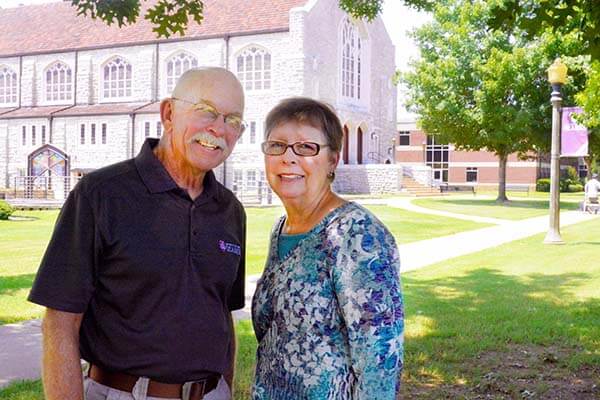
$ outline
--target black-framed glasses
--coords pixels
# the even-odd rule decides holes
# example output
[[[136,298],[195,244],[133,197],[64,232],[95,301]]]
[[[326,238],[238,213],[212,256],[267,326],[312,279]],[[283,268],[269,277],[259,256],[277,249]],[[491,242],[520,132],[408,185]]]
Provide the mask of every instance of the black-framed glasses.
[[[226,127],[231,131],[241,135],[247,127],[247,123],[237,114],[224,114],[220,112],[214,107],[202,99],[196,103],[186,100],[174,97],[170,97],[174,100],[180,101],[192,105],[193,113],[200,119],[208,123],[212,123],[217,120],[220,115],[223,116]]]
[[[328,147],[328,145],[311,142],[297,142],[290,144],[280,141],[269,140],[262,143],[261,146],[262,152],[267,155],[275,156],[284,154],[288,148],[292,149],[293,153],[299,156],[308,157],[315,156],[319,154],[321,147]]]

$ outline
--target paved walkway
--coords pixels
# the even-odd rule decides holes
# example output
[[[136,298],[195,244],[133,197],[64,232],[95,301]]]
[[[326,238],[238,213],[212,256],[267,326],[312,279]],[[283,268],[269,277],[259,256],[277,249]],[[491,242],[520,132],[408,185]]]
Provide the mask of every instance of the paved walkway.
[[[547,215],[519,221],[510,221],[484,217],[462,215],[419,207],[411,203],[411,198],[392,198],[360,201],[367,204],[384,204],[412,211],[494,224],[494,226],[416,242],[399,245],[402,272],[410,271],[452,258],[482,250],[547,231],[549,219]],[[39,320],[34,320],[18,324],[0,325],[0,388],[17,379],[37,379],[40,375],[41,334]],[[246,287],[246,308],[233,313],[236,319],[250,319],[250,301],[256,286],[258,275],[247,276]],[[561,227],[593,219],[599,218],[600,215],[593,215],[576,211],[568,211],[560,213]]]

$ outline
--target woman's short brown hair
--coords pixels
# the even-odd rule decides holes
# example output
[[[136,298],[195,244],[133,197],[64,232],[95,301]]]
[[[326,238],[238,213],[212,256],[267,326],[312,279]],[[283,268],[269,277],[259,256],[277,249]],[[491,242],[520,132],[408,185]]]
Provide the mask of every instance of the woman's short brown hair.
[[[295,97],[283,100],[270,111],[267,116],[265,126],[265,138],[267,140],[272,130],[283,123],[294,122],[301,124],[306,124],[322,131],[325,135],[328,146],[332,152],[337,153],[341,151],[343,136],[343,130],[340,122],[332,107],[322,102],[312,99],[304,97]]]

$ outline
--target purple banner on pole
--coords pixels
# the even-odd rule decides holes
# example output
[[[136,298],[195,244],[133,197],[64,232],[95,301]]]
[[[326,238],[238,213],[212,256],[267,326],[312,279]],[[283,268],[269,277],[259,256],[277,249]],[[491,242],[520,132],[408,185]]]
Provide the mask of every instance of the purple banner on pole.
[[[588,131],[586,127],[575,120],[574,115],[582,113],[582,109],[579,107],[564,107],[562,110],[561,133],[561,157],[582,157],[588,155]]]

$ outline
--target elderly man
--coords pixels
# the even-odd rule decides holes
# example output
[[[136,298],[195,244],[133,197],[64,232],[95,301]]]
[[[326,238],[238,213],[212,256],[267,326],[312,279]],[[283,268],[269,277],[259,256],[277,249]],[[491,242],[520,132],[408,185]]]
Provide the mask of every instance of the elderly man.
[[[189,70],[180,79],[171,98],[163,100],[160,111],[165,133],[160,141],[148,138],[136,158],[103,168],[84,177],[70,195],[62,210],[29,297],[31,301],[47,307],[43,323],[43,379],[46,399],[193,399],[229,399],[234,366],[235,340],[230,311],[244,307],[245,212],[233,194],[217,181],[212,171],[228,157],[246,125],[242,119],[244,104],[242,86],[232,73],[219,68]],[[80,357],[91,365],[86,375],[82,378]]]

